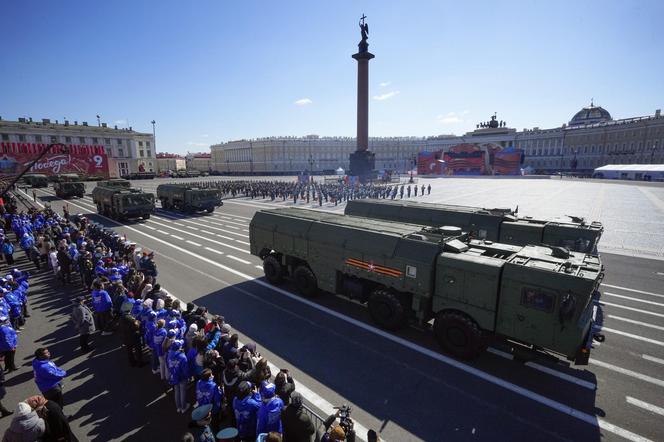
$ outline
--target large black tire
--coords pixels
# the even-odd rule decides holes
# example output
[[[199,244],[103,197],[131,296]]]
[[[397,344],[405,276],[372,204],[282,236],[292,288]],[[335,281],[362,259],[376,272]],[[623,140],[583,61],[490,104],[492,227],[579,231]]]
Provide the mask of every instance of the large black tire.
[[[280,284],[283,280],[284,273],[281,264],[275,255],[267,255],[263,261],[263,268],[266,279],[270,283],[275,285]]]
[[[391,330],[396,330],[402,327],[405,322],[404,308],[398,298],[392,293],[386,290],[378,289],[373,291],[369,298],[368,305],[370,315],[374,322],[384,329]]]
[[[206,209],[207,213],[213,213],[215,209],[214,207],[211,207]]]
[[[436,339],[444,351],[458,358],[466,360],[473,359],[485,350],[486,346],[486,341],[479,327],[470,317],[458,312],[440,312],[435,319],[433,330]]]
[[[303,296],[308,297],[312,297],[316,295],[318,291],[317,281],[315,276],[313,272],[305,265],[300,265],[293,271],[293,279],[298,290]]]
[[[150,214],[146,214],[141,217],[145,220],[151,219],[150,218]]]

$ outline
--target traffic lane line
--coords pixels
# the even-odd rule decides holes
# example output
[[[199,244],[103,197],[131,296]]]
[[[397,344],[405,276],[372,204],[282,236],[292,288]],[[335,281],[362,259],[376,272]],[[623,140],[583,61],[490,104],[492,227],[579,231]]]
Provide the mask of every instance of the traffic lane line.
[[[664,314],[660,313],[653,312],[641,309],[636,308],[623,305],[609,302],[603,300],[599,303],[604,306],[608,306],[621,309],[635,312],[648,315],[664,318]]]
[[[16,188],[17,188],[19,192],[23,193],[27,199],[35,203],[41,207],[41,208],[45,208],[45,206],[40,202],[39,201],[37,197],[35,200],[32,200],[32,196],[29,195],[20,188],[21,187],[17,185]]]
[[[180,232],[188,235],[194,237],[213,243],[221,245],[228,248],[242,252],[247,254],[251,253],[246,249],[244,249],[237,247],[208,238],[197,234],[186,232],[175,228],[165,224],[160,223],[156,221],[148,220],[148,223],[156,224],[162,227],[177,230]]]
[[[187,220],[186,222],[203,227],[207,228],[208,229],[216,230],[229,234],[240,236],[244,238],[248,238],[248,236],[246,235],[231,231],[226,230],[221,228],[199,223],[192,221]],[[176,223],[173,221],[168,220],[164,219],[159,216],[155,216],[156,219],[159,219],[166,222],[170,222],[177,225],[184,226],[186,226],[182,224]]]
[[[664,365],[664,359],[659,358],[651,356],[646,354],[642,354],[642,358],[645,360],[656,363]]]
[[[634,433],[596,417],[551,399],[485,372],[461,362],[455,360],[397,336],[395,336],[352,318],[347,317],[327,308],[301,298],[277,287],[272,286],[260,280],[255,280],[250,276],[187,250],[148,234],[130,226],[123,226],[128,230],[132,231],[206,262],[252,282],[279,293],[298,302],[302,303],[370,332],[380,336],[431,358],[439,361],[505,389],[586,423],[603,429],[631,440],[645,440]],[[117,224],[114,220],[109,220]]]
[[[201,244],[188,240],[186,240],[186,242],[195,246],[200,247],[201,245]]]
[[[606,327],[602,327],[602,331],[616,334],[641,341],[660,346],[664,346],[664,342],[649,338],[634,334]]]
[[[636,434],[602,419],[549,398],[471,366],[389,333],[355,319],[348,317],[328,308],[302,298],[278,287],[273,286],[261,280],[256,280],[252,277],[239,271],[182,248],[129,226],[125,227],[149,238],[220,268],[243,279],[277,292],[293,300],[300,302],[350,324],[380,336],[445,364],[451,366],[492,384],[498,386],[581,421],[613,433],[630,440],[647,440]]]
[[[156,215],[154,218],[165,222],[169,222],[175,225],[188,228],[190,229],[194,229],[203,233],[220,237],[228,240],[240,242],[245,244],[249,244],[235,238],[230,237],[218,234],[201,229],[195,228],[195,227],[179,223],[176,223],[162,218]],[[193,222],[193,224],[199,225],[203,227],[221,231],[228,234],[232,234],[240,236],[244,238],[248,238],[248,235],[239,234],[219,228],[217,228]],[[190,220],[186,222],[191,222]]]
[[[657,297],[664,298],[664,294],[660,294],[652,292],[639,290],[630,288],[603,283],[600,285],[607,287],[626,291],[638,293]]]
[[[626,402],[642,409],[659,415],[664,417],[664,408],[637,399],[630,396],[626,396]]]
[[[660,307],[664,307],[664,303],[662,303],[646,300],[641,299],[618,294],[608,292],[604,292],[603,291],[602,296],[607,296],[619,298],[624,299],[631,301],[653,305]]]
[[[228,259],[229,258],[247,265],[251,262],[243,259],[241,259],[232,255],[226,255]]]
[[[657,330],[664,331],[664,326],[660,326],[631,319],[610,314],[606,316],[608,317],[608,318],[620,321],[638,325],[648,328],[649,328]]]
[[[664,381],[660,379],[650,376],[631,370],[608,363],[595,359],[591,358],[589,362],[593,365],[598,366],[617,373],[651,384],[661,387],[664,387]]]

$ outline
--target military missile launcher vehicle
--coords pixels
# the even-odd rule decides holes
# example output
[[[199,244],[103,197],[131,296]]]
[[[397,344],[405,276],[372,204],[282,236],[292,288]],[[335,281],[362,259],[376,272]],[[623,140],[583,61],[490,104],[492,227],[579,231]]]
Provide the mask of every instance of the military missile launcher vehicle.
[[[146,193],[141,190],[132,188],[96,186],[93,190],[92,194],[93,200],[97,207],[97,213],[111,218],[120,220],[132,218],[138,218],[149,219],[155,208],[155,198],[153,193]]]
[[[70,198],[75,196],[81,198],[85,195],[85,184],[76,180],[72,177],[65,177],[61,179],[53,184],[53,188],[57,197],[65,199],[66,198]]]
[[[162,184],[157,187],[157,197],[161,202],[163,210],[175,210],[189,213],[197,211],[206,211],[211,214],[217,207],[223,205],[220,191],[216,189],[205,189],[196,187],[190,184]]]
[[[490,209],[453,205],[368,199],[348,201],[344,214],[355,216],[432,226],[451,225],[460,227],[474,238],[518,245],[537,244],[545,244],[553,246],[561,246],[573,251],[597,254],[597,245],[603,232],[603,225],[599,222],[586,222],[583,218],[571,217],[567,220],[551,220],[528,217],[520,217],[516,212],[509,209]]]
[[[291,208],[257,211],[250,224],[250,251],[262,259],[266,279],[275,285],[289,278],[303,296],[314,296],[319,290],[347,296],[367,304],[371,318],[382,328],[396,329],[410,322],[426,327],[433,319],[433,334],[444,350],[459,358],[472,358],[481,353],[489,342],[505,344],[521,354],[531,355],[542,354],[562,356],[580,365],[587,364],[593,339],[602,340],[598,288],[603,276],[603,268],[599,257],[569,251],[564,248],[532,245],[520,246],[470,239],[457,227],[430,227]]]
[[[24,182],[34,188],[44,187],[48,187],[48,177],[43,174],[26,174],[23,178]]]
[[[97,187],[106,187],[115,188],[128,189],[132,187],[130,181],[120,178],[112,178],[114,179],[102,180],[97,182]]]

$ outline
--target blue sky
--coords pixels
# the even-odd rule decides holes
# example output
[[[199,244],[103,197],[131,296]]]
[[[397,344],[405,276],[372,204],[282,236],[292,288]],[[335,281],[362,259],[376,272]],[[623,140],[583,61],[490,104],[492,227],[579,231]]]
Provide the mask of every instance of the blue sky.
[[[368,16],[370,50],[377,56],[370,64],[370,136],[463,134],[495,112],[512,127],[554,127],[566,122],[592,98],[618,118],[650,114],[664,106],[664,51],[661,42],[662,1],[396,1],[229,1],[66,1],[6,0],[1,8],[4,40],[0,60],[0,117],[13,120],[22,116],[95,122],[97,113],[109,124],[130,125],[136,130],[151,131],[150,120],[157,120],[157,150],[170,152],[205,151],[210,144],[233,139],[278,135],[355,135],[356,62],[349,56],[356,51],[360,37],[357,22],[362,12]]]

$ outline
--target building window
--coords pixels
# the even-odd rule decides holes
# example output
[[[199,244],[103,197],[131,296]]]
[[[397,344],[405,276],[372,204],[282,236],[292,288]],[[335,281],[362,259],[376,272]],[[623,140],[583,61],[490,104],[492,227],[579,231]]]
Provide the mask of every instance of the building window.
[[[18,137],[19,141],[25,141],[25,135],[23,134],[19,134]]]
[[[58,141],[58,137],[56,136],[52,136],[50,137],[51,143],[56,143]]]
[[[71,141],[71,137],[65,137],[65,142],[70,143]]]
[[[118,151],[118,156],[120,157],[124,157],[124,153],[123,148],[119,148]]]
[[[151,157],[151,151],[149,148],[146,152],[147,157]]]
[[[104,143],[108,145],[109,144],[111,143],[110,138],[105,138],[104,141]]]
[[[142,147],[143,146],[143,142],[141,141],[138,142],[139,147]]]
[[[98,138],[94,137],[92,139],[93,144],[97,144],[98,142]]]
[[[85,144],[85,137],[79,137],[79,141],[81,144]]]
[[[42,142],[42,136],[40,135],[35,135],[35,141],[38,142]]]
[[[150,147],[150,141],[146,141],[146,147]]]
[[[1,135],[1,139],[4,141],[8,141],[9,140],[9,136],[10,135],[2,133],[4,134]]]
[[[120,145],[122,144],[122,139],[117,139],[116,142],[119,146]]]
[[[140,150],[139,153],[140,157],[144,157],[144,150]]]

